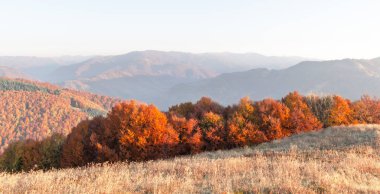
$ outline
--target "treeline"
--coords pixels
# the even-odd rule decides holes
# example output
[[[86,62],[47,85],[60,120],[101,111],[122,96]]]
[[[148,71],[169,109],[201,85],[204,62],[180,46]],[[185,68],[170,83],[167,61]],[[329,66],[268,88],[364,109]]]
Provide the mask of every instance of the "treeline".
[[[281,100],[267,99],[255,102],[247,98],[241,99],[239,103],[235,105],[224,107],[208,98],[204,97],[195,103],[188,102],[173,106],[166,112],[159,111],[155,106],[138,103],[134,101],[123,102],[115,105],[106,117],[100,116],[79,123],[63,141],[61,136],[53,136],[40,142],[30,140],[11,144],[0,158],[0,168],[9,171],[58,168],[83,166],[89,163],[95,163],[123,161],[144,161],[222,149],[229,149],[248,145],[253,145],[289,136],[295,134],[319,129],[331,126],[364,123],[380,123],[380,100],[364,96],[360,100],[352,102],[339,96],[327,96],[323,97],[313,96],[302,96],[296,92],[291,92]]]
[[[3,78],[1,79],[0,80],[0,91],[29,91],[34,92],[38,91],[46,93],[54,94],[58,95],[60,92],[61,91],[57,88],[52,89],[52,87],[46,87],[40,86],[31,82],[19,80],[7,79]]]

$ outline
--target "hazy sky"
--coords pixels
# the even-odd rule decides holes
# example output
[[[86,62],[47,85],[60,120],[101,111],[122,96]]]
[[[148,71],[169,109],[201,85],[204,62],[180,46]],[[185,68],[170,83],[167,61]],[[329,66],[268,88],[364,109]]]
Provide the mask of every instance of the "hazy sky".
[[[0,0],[0,55],[23,55],[50,56],[69,55],[120,54],[135,50],[145,50],[149,49],[197,52],[254,52],[270,55],[293,55],[325,59],[338,58],[371,58],[380,56],[380,0],[220,0],[117,0]]]

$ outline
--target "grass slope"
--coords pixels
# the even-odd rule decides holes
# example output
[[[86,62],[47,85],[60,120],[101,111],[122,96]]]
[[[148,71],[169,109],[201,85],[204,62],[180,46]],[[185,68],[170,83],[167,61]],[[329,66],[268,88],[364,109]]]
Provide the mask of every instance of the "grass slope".
[[[265,193],[272,192],[312,193],[369,192],[376,193],[380,192],[380,125],[359,125],[357,126],[328,128],[320,131],[302,134],[285,139],[264,144],[254,147],[249,147],[227,151],[210,152],[197,155],[172,159],[139,163],[122,163],[97,165],[83,168],[56,170],[46,172],[38,171],[27,173],[10,174],[0,173],[0,193],[147,193],[208,193],[261,192]]]

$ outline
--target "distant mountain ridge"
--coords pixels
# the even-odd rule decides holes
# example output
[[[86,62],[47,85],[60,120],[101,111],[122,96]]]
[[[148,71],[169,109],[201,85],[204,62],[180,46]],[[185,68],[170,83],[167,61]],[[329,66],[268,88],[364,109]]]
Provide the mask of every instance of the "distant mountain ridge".
[[[24,56],[0,56],[0,66],[7,66],[17,68],[22,68],[37,67],[51,65],[69,65],[83,61],[90,58],[90,56],[72,56],[50,57],[44,57]]]
[[[269,57],[254,53],[239,54],[229,53],[209,53],[197,54],[181,52],[166,52],[160,51],[149,50],[145,51],[135,51],[122,55],[95,57],[83,62],[74,65],[62,67],[57,70],[55,76],[68,76],[59,81],[75,79],[111,79],[126,76],[147,75],[151,76],[160,75],[168,75],[178,77],[207,78],[222,73],[247,70],[257,67],[283,68],[297,63],[305,59],[298,57]]]
[[[90,58],[92,56],[73,56],[51,57],[44,57],[22,56],[0,56],[0,66],[11,68],[15,70],[24,75],[23,78],[35,79],[36,80],[49,81],[47,77],[52,72],[57,68],[61,66],[69,65],[81,62]],[[20,76],[11,76],[14,77],[20,78]]]
[[[378,59],[366,60],[349,59],[326,61],[305,61],[285,69],[279,70],[270,70],[263,68],[255,69],[247,71],[223,74],[217,77],[179,85],[172,87],[161,99],[160,104],[176,103],[187,101],[194,101],[198,99],[202,96],[208,96],[224,104],[230,104],[235,102],[244,96],[249,96],[253,99],[262,99],[267,97],[278,98],[285,95],[289,92],[296,90],[303,94],[338,94],[353,99],[358,99],[361,95],[366,94],[374,96],[380,96],[380,60]]]
[[[21,72],[16,69],[6,66],[0,66],[0,77],[17,78],[29,78],[29,76]]]
[[[208,96],[226,105],[237,102],[242,96],[249,96],[254,99],[262,99],[267,97],[278,98],[295,89],[303,94],[337,94],[345,96],[351,99],[356,99],[365,94],[380,96],[380,58],[368,60],[362,59],[348,59],[324,61],[312,61],[297,57],[273,57],[252,53],[241,54],[229,53],[203,53],[199,54],[180,52],[168,52],[149,50],[146,51],[136,51],[121,55],[88,57],[71,59],[78,62],[73,64],[57,66],[49,70],[53,73],[44,74],[43,79],[71,89],[87,91],[99,94],[127,99],[135,99],[149,103],[154,103],[161,109],[165,110],[171,105],[187,101],[195,101],[204,96]],[[6,67],[0,70],[0,75],[7,75],[11,77],[20,77],[29,76],[18,69]],[[43,71],[44,66],[35,65],[33,69],[36,72]],[[38,60],[40,65],[43,60]],[[34,63],[32,58],[30,64]]]
[[[159,96],[163,95],[167,90],[176,85],[184,83],[189,83],[200,80],[215,77],[221,74],[230,72],[243,71],[258,67],[279,68],[284,68],[295,64],[306,59],[298,57],[270,57],[254,53],[239,54],[229,53],[209,53],[197,54],[181,52],[166,52],[160,51],[148,50],[131,52],[123,55],[96,57],[90,59],[74,65],[60,67],[50,76],[52,81],[63,86],[79,90],[85,90],[105,95],[109,95],[124,98],[132,98],[148,102],[156,102]]]

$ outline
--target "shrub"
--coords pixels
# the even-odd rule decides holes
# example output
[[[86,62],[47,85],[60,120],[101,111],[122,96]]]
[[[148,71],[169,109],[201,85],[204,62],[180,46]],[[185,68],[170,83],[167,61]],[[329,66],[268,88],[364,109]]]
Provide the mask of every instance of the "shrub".
[[[53,135],[41,141],[36,141],[30,139],[13,143],[4,151],[0,158],[0,169],[11,172],[16,171],[23,171],[36,170],[41,169],[46,170],[60,167],[59,163],[61,154],[62,145],[64,141],[64,137],[59,134],[53,134]]]

